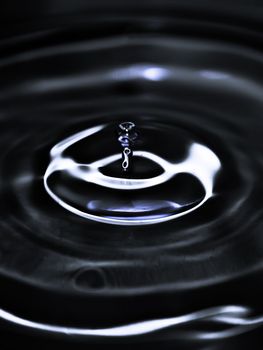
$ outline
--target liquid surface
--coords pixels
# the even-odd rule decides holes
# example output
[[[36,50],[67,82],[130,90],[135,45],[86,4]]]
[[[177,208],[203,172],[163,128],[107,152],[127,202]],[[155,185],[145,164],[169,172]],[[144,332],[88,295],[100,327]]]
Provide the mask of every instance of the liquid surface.
[[[262,32],[219,22],[206,31],[201,24],[181,21],[181,25],[166,17],[146,20],[109,21],[103,25],[94,22],[33,31],[0,40],[0,219],[0,272],[1,294],[0,317],[2,330],[31,334],[67,344],[76,341],[101,344],[152,343],[184,349],[242,349],[262,347],[262,274],[263,252],[262,243],[263,103],[263,57],[260,42]],[[122,171],[121,149],[115,129],[123,121],[133,121],[138,129],[138,140],[133,149],[132,170],[128,175]]]
[[[47,192],[55,201],[67,210],[86,219],[118,225],[138,225],[153,224],[172,220],[193,212],[209,199],[213,194],[213,180],[220,167],[220,161],[213,152],[203,145],[196,143],[190,144],[186,159],[179,163],[170,162],[152,152],[147,151],[152,146],[155,151],[153,143],[156,139],[163,139],[164,146],[160,153],[176,153],[177,143],[182,142],[183,136],[176,137],[176,130],[167,127],[163,128],[160,124],[154,125],[154,121],[150,121],[150,126],[141,127],[141,140],[137,142],[141,148],[132,151],[133,155],[130,159],[133,168],[128,173],[124,174],[120,151],[93,162],[87,162],[89,152],[92,160],[96,155],[96,147],[107,144],[104,149],[106,156],[111,148],[115,151],[113,127],[102,125],[90,128],[73,135],[54,146],[50,152],[51,160],[44,176],[44,184]],[[85,163],[79,163],[74,159],[82,157],[87,159]],[[155,168],[160,168],[157,174]],[[140,150],[144,146],[147,150]],[[183,148],[182,143],[178,148]]]

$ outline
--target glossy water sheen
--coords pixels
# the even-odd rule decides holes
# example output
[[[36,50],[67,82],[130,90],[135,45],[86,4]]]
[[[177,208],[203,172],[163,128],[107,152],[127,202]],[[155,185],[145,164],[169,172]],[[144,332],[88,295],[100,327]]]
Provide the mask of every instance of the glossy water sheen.
[[[44,185],[49,195],[59,204],[66,209],[75,214],[91,220],[120,225],[141,225],[158,223],[178,218],[195,210],[207,201],[213,194],[213,180],[220,167],[220,161],[213,152],[203,145],[196,143],[188,145],[186,158],[179,163],[170,162],[152,152],[146,150],[151,147],[154,140],[163,138],[165,146],[162,153],[176,153],[177,143],[182,142],[182,137],[176,137],[176,130],[167,127],[163,128],[159,125],[155,126],[152,120],[149,128],[141,126],[141,140],[137,142],[141,149],[134,150],[132,159],[133,169],[127,174],[122,174],[121,156],[120,152],[108,155],[111,148],[115,149],[114,129],[106,125],[96,126],[80,132],[62,141],[53,147],[50,153],[51,160],[44,177]],[[80,158],[81,153],[86,159],[92,151],[91,157],[96,157],[96,148],[104,144],[110,145],[105,150],[106,157],[89,163],[77,163],[73,158]],[[182,144],[177,148],[183,148]]]
[[[211,15],[196,18],[190,10],[180,17],[178,12],[156,12],[154,17],[148,14],[141,18],[132,15],[100,23],[98,19],[67,22],[28,24],[27,33],[7,31],[0,41],[0,260],[0,321],[1,336],[7,343],[19,339],[30,342],[29,335],[38,336],[32,340],[73,347],[92,342],[100,345],[149,343],[161,348],[192,349],[262,349],[263,295],[262,273],[263,253],[262,242],[263,104],[263,78],[262,32],[257,21],[246,21],[247,11],[235,14],[225,9],[222,18],[211,10]],[[122,170],[122,147],[118,139],[118,124],[127,121],[135,122],[139,137],[133,145],[132,168],[127,173]]]

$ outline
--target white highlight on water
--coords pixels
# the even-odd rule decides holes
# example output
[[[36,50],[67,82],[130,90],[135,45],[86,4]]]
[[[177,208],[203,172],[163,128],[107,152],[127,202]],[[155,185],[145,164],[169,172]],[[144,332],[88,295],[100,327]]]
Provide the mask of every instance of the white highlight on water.
[[[76,162],[70,158],[64,157],[63,153],[71,145],[102,130],[106,125],[100,125],[75,134],[67,138],[53,147],[50,153],[51,161],[44,175],[44,185],[47,192],[59,205],[73,213],[82,217],[100,222],[121,225],[142,225],[153,224],[172,220],[187,214],[195,210],[204,204],[209,198],[213,196],[213,190],[214,178],[221,166],[220,160],[210,149],[205,146],[198,143],[193,143],[190,147],[186,159],[179,163],[172,163],[153,153],[141,150],[133,152],[133,156],[148,159],[160,165],[163,169],[163,173],[157,176],[145,179],[128,179],[108,176],[101,173],[100,168],[116,161],[121,160],[121,154],[115,154],[88,164],[81,164]],[[196,177],[200,182],[204,188],[205,194],[202,200],[195,206],[187,210],[167,216],[154,216],[146,218],[118,218],[101,216],[82,211],[70,205],[57,196],[48,185],[48,177],[56,171],[65,171],[75,178],[88,183],[92,183],[104,187],[112,189],[130,191],[144,189],[163,184],[176,175],[182,173],[187,173]]]
[[[80,328],[52,325],[28,320],[15,315],[0,308],[0,319],[7,321],[9,323],[26,328],[47,332],[59,334],[79,336],[121,337],[138,336],[158,331],[170,327],[179,326],[197,321],[208,320],[223,323],[234,326],[238,326],[222,332],[201,333],[196,337],[203,339],[208,339],[226,337],[232,336],[258,326],[260,326],[263,322],[263,317],[248,318],[246,317],[249,311],[246,307],[234,305],[227,306],[221,306],[194,312],[180,316],[161,319],[151,320],[133,323],[126,325],[98,329]],[[242,332],[241,332],[240,327],[242,327]]]

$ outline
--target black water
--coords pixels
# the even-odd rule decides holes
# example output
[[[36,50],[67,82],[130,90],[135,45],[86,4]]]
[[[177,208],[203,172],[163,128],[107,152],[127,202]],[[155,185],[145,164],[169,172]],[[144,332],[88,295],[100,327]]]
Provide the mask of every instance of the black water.
[[[256,6],[235,14],[225,8],[221,16],[215,11],[198,11],[204,16],[192,14],[190,5],[184,16],[179,12],[147,13],[96,18],[95,14],[85,19],[77,12],[71,20],[59,17],[58,23],[53,19],[22,23],[3,24],[0,46],[0,227],[0,320],[1,338],[6,347],[19,341],[32,345],[76,347],[113,345],[117,346],[145,344],[175,349],[262,349],[263,295],[262,271],[263,262],[262,217],[263,129],[263,66],[261,18]],[[139,137],[134,146],[132,170],[126,174],[121,169],[121,151],[116,132],[118,123],[129,120],[136,124]],[[63,151],[62,167],[47,177],[48,193],[44,177],[52,161],[51,150],[62,142],[99,125],[102,129],[73,143]],[[99,166],[94,175],[90,164],[117,155],[114,161]],[[188,167],[174,174],[174,164],[182,164],[188,159]],[[151,182],[166,171],[170,172],[170,177],[157,183]],[[142,188],[133,188],[139,179],[143,182]],[[149,153],[147,157],[141,156],[141,151]],[[107,183],[99,183],[100,175]],[[198,150],[191,158],[191,149]],[[258,15],[252,21],[251,13]]]

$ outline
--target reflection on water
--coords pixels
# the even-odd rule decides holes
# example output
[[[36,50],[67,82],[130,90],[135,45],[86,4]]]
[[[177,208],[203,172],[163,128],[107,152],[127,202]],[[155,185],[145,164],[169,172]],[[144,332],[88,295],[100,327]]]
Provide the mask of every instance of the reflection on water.
[[[78,163],[63,154],[71,146],[87,137],[98,134],[91,147],[95,147],[100,144],[99,131],[103,130],[106,126],[97,126],[71,136],[52,148],[51,153],[52,160],[44,176],[44,182],[46,190],[55,201],[66,209],[85,218],[107,223],[123,225],[141,225],[158,223],[174,219],[191,212],[199,207],[213,195],[213,179],[220,166],[220,162],[216,155],[206,147],[194,142],[189,148],[187,157],[181,163],[172,163],[153,153],[142,150],[133,151],[133,157],[144,158],[156,163],[162,167],[162,174],[141,179],[130,176],[123,178],[105,175],[99,170],[121,159],[121,154],[115,154],[91,163]],[[198,198],[194,201],[188,202],[186,197],[183,202],[178,203],[180,191],[176,188],[176,181],[170,181],[176,174],[192,174],[197,178],[204,190],[202,198]],[[169,192],[164,195],[162,185],[170,180]],[[53,173],[58,173],[53,183],[51,178]],[[176,153],[176,142],[172,147]],[[163,132],[159,125],[158,132]],[[87,194],[83,199],[83,192]],[[108,142],[112,141],[109,136]],[[188,182],[184,186],[189,186]],[[88,186],[92,184],[98,186]],[[151,127],[155,126],[152,122]],[[78,186],[75,185],[78,180]],[[108,194],[107,190],[111,190]]]
[[[119,337],[128,337],[146,334],[162,330],[169,327],[179,327],[183,325],[187,325],[199,321],[206,321],[223,323],[234,326],[232,329],[225,331],[220,331],[212,333],[194,332],[188,335],[191,339],[213,339],[229,337],[239,334],[247,330],[255,328],[263,323],[263,317],[253,318],[248,319],[244,317],[250,311],[245,308],[238,306],[225,306],[201,311],[181,316],[171,318],[147,321],[116,327],[101,329],[86,329],[43,324],[26,320],[11,314],[3,310],[0,310],[0,318],[25,328],[30,328],[37,330],[59,334],[86,336]],[[237,326],[243,326],[241,329]]]
[[[204,23],[201,16],[190,22],[183,15],[176,21],[158,14],[158,17],[138,20],[131,17],[118,21],[107,20],[98,26],[97,18],[69,26],[54,27],[16,36],[14,32],[0,42],[0,242],[1,326],[8,330],[42,334],[46,339],[58,333],[65,343],[80,339],[89,343],[95,336],[98,343],[129,341],[169,344],[179,349],[244,349],[262,344],[262,268],[263,264],[262,235],[262,129],[262,36],[255,23],[248,29],[226,16],[210,19]],[[139,134],[132,148],[131,171],[122,170],[122,150],[115,127],[126,120],[134,122]]]

